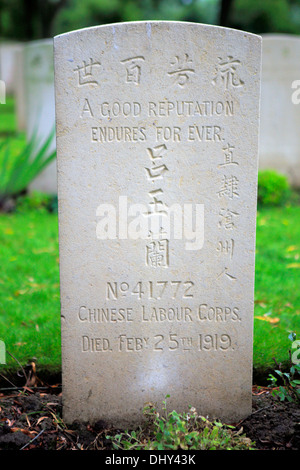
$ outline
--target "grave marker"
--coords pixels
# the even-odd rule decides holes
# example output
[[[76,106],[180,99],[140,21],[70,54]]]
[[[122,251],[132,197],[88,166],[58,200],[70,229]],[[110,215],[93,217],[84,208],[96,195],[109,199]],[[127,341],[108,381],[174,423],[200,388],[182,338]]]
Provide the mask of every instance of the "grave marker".
[[[55,108],[54,85],[53,46],[53,39],[46,39],[31,42],[24,46],[23,58],[24,62],[25,86],[25,106],[27,118],[26,121],[26,130],[27,140],[29,141],[35,133],[41,147],[55,127]],[[30,190],[34,190],[56,195],[57,189],[57,178],[56,161],[52,161],[35,179],[30,186]],[[56,148],[55,135],[53,135],[53,139],[48,151],[48,155]]]
[[[18,51],[22,44],[18,42],[12,41],[4,41],[0,40],[0,80],[5,81],[6,93],[7,95],[12,94],[10,95],[15,95],[15,89],[16,83],[15,85],[16,62],[16,52]]]
[[[26,123],[27,119],[26,110],[25,82],[24,71],[24,45],[21,45],[15,54],[16,60],[15,71],[16,75],[15,76],[15,103],[16,117],[17,129],[20,131],[26,131]]]
[[[132,22],[89,28],[57,36],[54,40],[58,171],[64,417],[67,422],[103,420],[119,427],[141,422],[143,404],[149,401],[161,404],[168,393],[171,409],[188,411],[189,405],[196,407],[199,413],[235,422],[251,412],[253,304],[260,71],[260,37],[248,33],[213,26],[179,22]]]
[[[273,169],[287,176],[291,184],[295,187],[300,187],[300,139],[299,135],[300,117],[299,91],[300,83],[300,39],[296,36],[269,34],[262,36],[262,68],[261,91],[261,112],[259,165],[259,169]]]

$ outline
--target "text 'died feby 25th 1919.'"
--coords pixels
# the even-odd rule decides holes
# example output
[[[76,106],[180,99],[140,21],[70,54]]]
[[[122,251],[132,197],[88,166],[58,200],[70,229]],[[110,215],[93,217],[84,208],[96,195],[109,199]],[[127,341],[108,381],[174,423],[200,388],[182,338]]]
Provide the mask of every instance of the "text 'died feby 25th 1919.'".
[[[84,335],[81,338],[81,351],[84,353],[107,353],[115,351],[122,353],[130,352],[163,351],[198,351],[199,353],[210,352],[225,352],[234,351],[237,347],[236,341],[228,333],[195,333],[193,336],[174,333],[162,334],[158,334],[135,336],[124,333],[117,336],[107,337]]]

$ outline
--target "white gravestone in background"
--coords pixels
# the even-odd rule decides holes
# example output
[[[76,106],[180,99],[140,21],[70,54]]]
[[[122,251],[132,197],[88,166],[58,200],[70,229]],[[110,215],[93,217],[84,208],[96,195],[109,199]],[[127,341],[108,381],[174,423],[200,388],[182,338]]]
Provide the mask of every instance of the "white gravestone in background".
[[[294,81],[300,81],[300,38],[295,36],[275,35],[264,35],[262,41],[262,71],[261,94],[261,114],[259,156],[259,169],[271,168],[286,175],[293,186],[300,187],[300,104],[293,103],[292,98],[293,93],[297,91],[291,87]]]
[[[17,128],[20,131],[26,131],[26,122],[27,118],[26,113],[26,101],[25,88],[24,65],[24,45],[20,45],[15,54],[15,107],[16,118]]]
[[[20,49],[21,43],[10,41],[0,41],[0,80],[5,81],[6,90],[6,94],[15,94],[15,84],[16,62],[16,52]]]
[[[36,132],[38,145],[42,145],[48,137],[55,127],[55,109],[54,86],[53,49],[53,39],[29,42],[24,48],[25,89],[26,99],[26,128],[27,140],[29,141]],[[52,161],[46,168],[33,182],[30,186],[30,190],[37,190],[42,192],[55,194],[57,191],[57,180],[56,161]],[[56,144],[54,135],[49,151],[54,150]]]
[[[200,414],[235,422],[251,412],[253,307],[261,39],[249,33],[206,25],[178,22],[132,22],[89,28],[57,36],[54,41],[55,66],[59,215],[64,419],[68,422],[103,420],[110,424],[124,426],[141,422],[143,405],[150,400],[160,406],[168,393],[170,408],[182,411],[193,405]]]

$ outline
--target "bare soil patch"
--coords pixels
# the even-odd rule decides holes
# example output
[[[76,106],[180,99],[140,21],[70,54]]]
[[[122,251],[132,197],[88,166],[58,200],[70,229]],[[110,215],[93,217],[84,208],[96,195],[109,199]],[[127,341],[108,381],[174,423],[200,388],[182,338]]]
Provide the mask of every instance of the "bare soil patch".
[[[118,430],[109,429],[100,421],[94,425],[75,423],[70,427],[66,426],[62,419],[62,395],[56,387],[51,388],[51,393],[38,391],[25,387],[23,390],[8,394],[0,394],[0,450],[112,450],[112,443],[105,437],[112,434]],[[300,450],[300,409],[299,404],[279,401],[276,397],[273,397],[270,389],[266,387],[253,387],[253,410],[251,415],[241,422],[236,424],[237,428],[243,427],[243,431],[251,440],[256,442],[257,450]]]

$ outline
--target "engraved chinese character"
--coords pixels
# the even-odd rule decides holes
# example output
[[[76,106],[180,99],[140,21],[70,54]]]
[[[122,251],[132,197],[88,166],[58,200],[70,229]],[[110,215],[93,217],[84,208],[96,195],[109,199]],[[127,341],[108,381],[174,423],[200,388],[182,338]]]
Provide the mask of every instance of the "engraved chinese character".
[[[99,66],[102,64],[99,62],[94,62],[92,58],[90,58],[90,62],[86,64],[86,61],[83,61],[83,65],[81,66],[77,66],[77,68],[73,71],[78,73],[78,84],[79,86],[89,84],[98,84],[98,82],[95,78],[93,74],[94,72],[94,68]]]
[[[223,163],[218,165],[218,167],[228,166],[229,165],[240,165],[235,161],[233,159],[233,151],[235,147],[228,144],[227,146],[222,149],[224,153],[224,161]]]
[[[234,241],[232,238],[231,240],[219,241],[217,247],[217,251],[221,254],[229,255],[231,259],[233,256],[234,245]]]
[[[164,164],[159,165],[154,161],[163,157],[163,153],[167,150],[165,145],[160,145],[155,147],[153,149],[149,148],[147,149],[149,154],[152,161],[153,167],[151,168],[145,168],[146,171],[149,179],[151,179],[153,183],[155,180],[163,178],[163,174],[168,170],[167,166]]]
[[[168,170],[167,166],[165,164],[161,165],[155,166],[151,168],[145,168],[146,171],[149,178],[150,179],[151,179],[153,183],[154,181],[155,180],[163,178],[163,174]]]
[[[238,280],[237,279],[237,278],[230,274],[229,275],[228,269],[226,266],[225,269],[218,275],[217,279],[221,277],[221,276],[225,276],[232,281]]]
[[[228,177],[224,175],[223,179],[222,180],[222,186],[220,190],[217,193],[219,197],[226,197],[232,200],[234,196],[239,198],[239,195],[237,191],[238,187],[238,179],[234,176]]]
[[[235,227],[234,218],[238,216],[239,214],[236,212],[232,211],[228,209],[221,209],[219,213],[220,219],[218,225],[219,227],[223,227],[227,230],[231,230]]]
[[[150,156],[151,160],[156,160],[154,159],[162,158],[163,157],[163,153],[167,150],[167,148],[165,144],[161,145],[159,145],[153,148],[154,149],[149,148],[147,149]]]
[[[154,165],[152,169],[150,168],[145,168],[146,171],[149,179],[152,179],[152,182],[157,179],[161,179],[164,172],[168,170],[167,166],[163,164],[164,165],[157,165],[154,160],[160,159],[163,157],[163,153],[167,150],[166,145],[160,145],[153,148],[148,148],[147,150],[149,154],[152,161],[153,166]]]
[[[166,239],[162,240],[152,241],[146,246],[146,265],[153,267],[168,267],[169,263],[169,241]]]
[[[150,192],[149,191],[149,195],[153,200],[153,201],[149,203],[151,210],[151,211],[146,213],[144,214],[148,216],[155,215],[168,215],[167,208],[169,207],[162,201],[160,200],[155,196],[163,194],[163,192],[161,189],[157,189]]]
[[[142,56],[136,56],[121,61],[121,63],[124,63],[126,67],[126,82],[129,83],[133,83],[138,84],[140,83],[141,71],[141,62],[145,60],[146,59]]]
[[[191,74],[195,73],[195,72],[194,68],[191,68],[190,63],[191,65],[193,61],[190,59],[188,54],[185,54],[184,58],[180,58],[179,56],[175,56],[175,61],[170,63],[171,66],[176,68],[168,73],[168,75],[176,77],[175,78],[175,83],[182,87],[186,84],[189,79]]]
[[[228,56],[226,61],[221,58],[218,58],[219,62],[216,67],[216,74],[212,81],[212,82],[215,85],[219,79],[223,83],[226,90],[231,87],[239,87],[244,85],[244,82],[238,77],[236,69],[241,63],[239,60],[235,59],[231,56]]]

